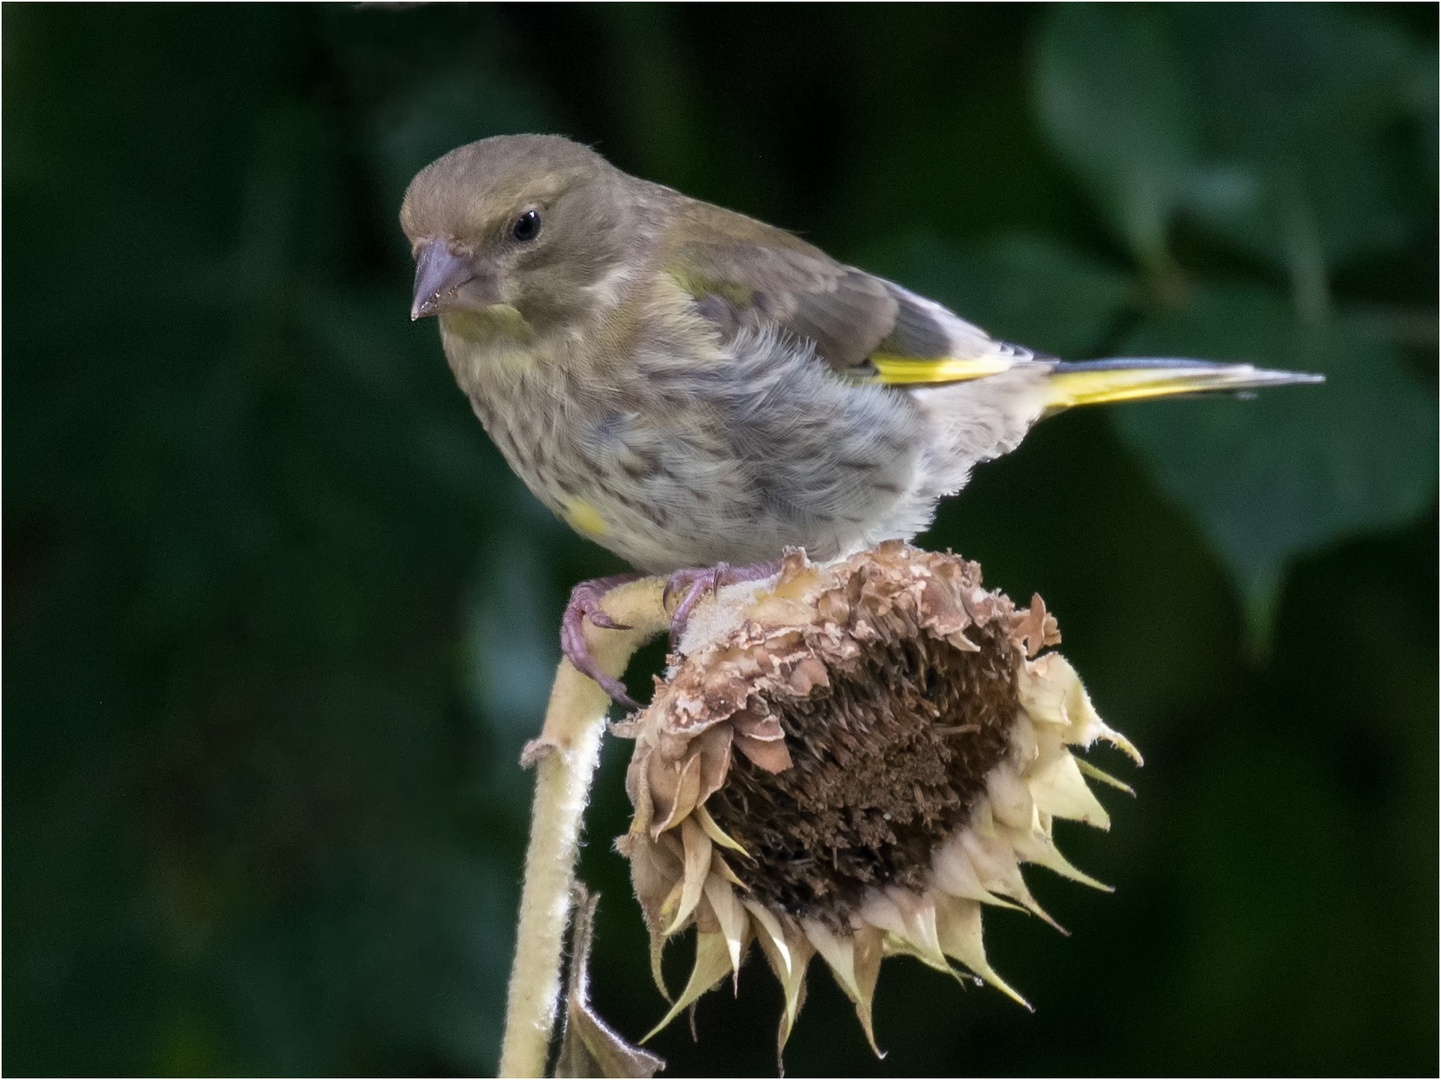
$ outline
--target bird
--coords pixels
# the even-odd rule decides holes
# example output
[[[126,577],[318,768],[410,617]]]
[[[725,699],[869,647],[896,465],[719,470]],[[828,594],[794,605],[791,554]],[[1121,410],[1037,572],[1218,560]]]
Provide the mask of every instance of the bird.
[[[846,556],[892,538],[910,540],[929,526],[940,500],[965,486],[975,465],[1013,451],[1038,420],[1072,406],[1323,381],[1318,375],[1188,359],[1131,358],[1070,362],[994,337],[940,304],[885,279],[839,261],[795,234],[623,172],[588,146],[556,135],[500,135],[455,148],[419,171],[405,193],[399,219],[416,264],[410,318],[436,317],[446,361],[486,432],[531,492],[574,530],[620,556],[638,572],[576,585],[562,623],[563,653],[618,701],[633,705],[622,683],[599,670],[586,649],[582,622],[615,626],[598,606],[608,588],[643,574],[670,574],[669,590],[685,593],[675,615],[682,619],[706,588],[771,572],[786,548],[801,548],[817,562]]]

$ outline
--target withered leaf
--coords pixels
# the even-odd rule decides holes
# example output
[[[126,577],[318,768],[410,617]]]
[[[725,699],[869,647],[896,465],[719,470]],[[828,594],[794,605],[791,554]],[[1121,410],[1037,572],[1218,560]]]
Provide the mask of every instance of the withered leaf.
[[[588,1001],[588,962],[592,943],[593,921],[599,895],[592,895],[578,883],[575,887],[575,913],[572,937],[572,960],[568,986],[564,1029],[553,1075],[559,1077],[651,1077],[664,1067],[663,1059],[629,1043],[609,1026],[594,1010]]]

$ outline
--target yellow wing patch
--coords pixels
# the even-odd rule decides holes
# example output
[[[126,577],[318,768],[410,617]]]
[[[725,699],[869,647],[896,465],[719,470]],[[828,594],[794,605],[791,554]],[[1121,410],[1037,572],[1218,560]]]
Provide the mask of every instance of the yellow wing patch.
[[[1013,358],[997,355],[968,359],[952,357],[920,358],[878,353],[869,358],[877,373],[876,381],[890,385],[935,384],[969,380],[999,373],[1009,369],[1016,363]]]
[[[585,536],[596,539],[609,533],[609,525],[601,515],[591,504],[580,498],[572,498],[560,515],[568,526]]]

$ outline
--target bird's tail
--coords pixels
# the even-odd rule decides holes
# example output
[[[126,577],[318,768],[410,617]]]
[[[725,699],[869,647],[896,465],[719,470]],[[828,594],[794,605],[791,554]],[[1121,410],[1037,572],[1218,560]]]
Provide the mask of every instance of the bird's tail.
[[[1247,364],[1227,364],[1184,359],[1125,358],[1076,363],[1060,362],[1052,369],[1047,385],[1046,411],[1052,412],[1079,405],[1146,399],[1164,396],[1222,392],[1235,392],[1275,386],[1324,382],[1324,375],[1263,369]]]
[[[1033,425],[1044,416],[1078,405],[1208,393],[1240,393],[1265,387],[1323,382],[1321,375],[1262,369],[1246,364],[1215,363],[1184,359],[1125,358],[1076,363],[1026,358],[999,371],[958,373],[948,369],[945,382],[935,378],[934,365],[924,384],[907,386],[907,391],[920,410],[927,431],[913,495],[882,527],[881,536],[911,534],[926,526],[935,501],[964,487],[975,464],[1001,456],[1016,448]],[[883,382],[892,373],[882,366]]]

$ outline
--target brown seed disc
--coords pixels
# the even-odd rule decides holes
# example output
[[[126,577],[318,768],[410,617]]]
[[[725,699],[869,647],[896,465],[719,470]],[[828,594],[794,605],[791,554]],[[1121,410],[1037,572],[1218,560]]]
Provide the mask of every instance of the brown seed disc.
[[[730,858],[737,875],[759,901],[798,916],[816,917],[838,926],[859,905],[867,886],[894,884],[921,891],[933,847],[964,822],[991,769],[1003,758],[1018,706],[1015,685],[1015,645],[999,619],[989,627],[971,626],[966,634],[981,650],[969,653],[928,635],[868,644],[853,670],[832,670],[830,687],[816,687],[807,697],[777,699],[768,704],[784,730],[794,767],[778,774],[767,773],[737,753],[725,784],[706,803],[717,824],[744,846],[752,858]]]

